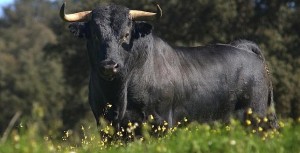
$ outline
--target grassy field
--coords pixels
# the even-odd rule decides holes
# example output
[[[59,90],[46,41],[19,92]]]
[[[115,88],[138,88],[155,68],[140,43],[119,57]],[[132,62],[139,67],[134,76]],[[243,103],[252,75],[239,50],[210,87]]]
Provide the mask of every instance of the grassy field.
[[[61,140],[51,140],[47,137],[38,136],[33,130],[28,130],[20,133],[12,132],[8,140],[4,143],[0,144],[0,153],[33,153],[37,152],[44,153],[60,152],[71,153],[91,153],[95,152],[116,153],[130,152],[135,153],[159,152],[174,153],[182,153],[186,152],[191,153],[222,153],[226,152],[233,153],[300,153],[300,121],[296,122],[286,121],[280,123],[281,127],[280,131],[271,131],[265,132],[260,129],[255,130],[241,125],[237,122],[233,121],[230,125],[225,126],[220,124],[212,125],[214,126],[203,124],[191,124],[186,127],[170,130],[169,133],[159,138],[154,138],[146,133],[144,138],[125,144],[121,141],[117,141],[112,145],[105,145],[105,141],[100,141],[97,131],[88,128],[82,127],[83,138],[79,144],[72,143],[72,136],[67,133]]]

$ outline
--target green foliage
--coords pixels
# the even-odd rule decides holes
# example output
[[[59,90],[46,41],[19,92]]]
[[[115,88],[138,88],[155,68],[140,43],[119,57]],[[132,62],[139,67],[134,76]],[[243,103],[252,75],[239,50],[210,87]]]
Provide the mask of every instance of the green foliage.
[[[27,131],[24,131],[19,133],[15,131],[12,134],[8,142],[0,145],[0,153],[9,153],[18,152],[29,153],[66,152],[86,153],[99,152],[111,153],[140,152],[176,152],[181,153],[188,152],[203,153],[210,152],[215,153],[222,152],[251,153],[267,153],[272,152],[277,153],[294,152],[296,153],[300,151],[300,127],[299,122],[290,122],[281,123],[281,128],[280,132],[276,131],[271,131],[254,133],[250,130],[247,130],[237,122],[233,121],[232,123],[226,126],[219,124],[212,125],[202,124],[191,124],[186,127],[171,131],[167,134],[159,138],[151,137],[145,140],[141,138],[135,140],[127,143],[120,141],[113,142],[113,145],[107,145],[103,140],[99,140],[98,132],[94,129],[87,128],[83,126],[81,131],[84,136],[80,144],[75,144],[70,141],[74,137],[70,131],[66,132],[64,137],[60,140],[52,140],[49,136],[41,137],[35,134],[36,129],[32,128]]]
[[[27,121],[28,124],[39,123],[39,128],[41,131],[48,130],[48,128],[55,129],[61,126],[60,117],[54,109],[50,109],[51,107],[59,110],[63,108],[61,104],[63,101],[62,97],[64,90],[63,84],[64,80],[62,76],[62,68],[60,59],[47,59],[43,50],[44,46],[49,43],[56,43],[56,36],[49,27],[39,20],[41,16],[35,14],[35,10],[27,10],[34,4],[40,4],[40,2],[28,1],[21,2],[17,1],[15,5],[16,9],[16,12],[11,11],[5,20],[6,24],[6,28],[1,28],[0,33],[1,37],[0,40],[1,44],[0,49],[0,98],[1,115],[0,120],[1,126],[0,131],[4,130],[8,124],[9,119],[13,116],[15,112],[19,111],[23,112],[23,119]],[[18,13],[22,13],[22,17],[17,19]]]

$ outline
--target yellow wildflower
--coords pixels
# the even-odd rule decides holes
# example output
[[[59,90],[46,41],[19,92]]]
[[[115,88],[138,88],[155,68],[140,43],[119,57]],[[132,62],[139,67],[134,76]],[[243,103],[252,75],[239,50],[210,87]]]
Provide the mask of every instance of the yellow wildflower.
[[[253,113],[251,108],[250,107],[247,111],[247,114],[250,115]]]
[[[188,121],[186,117],[184,117],[184,122],[187,122]]]
[[[266,117],[264,117],[263,121],[266,122],[268,122],[268,118]]]
[[[113,106],[109,103],[107,103],[107,107],[110,108]]]
[[[285,125],[284,123],[280,121],[279,124],[279,126],[283,128]]]
[[[263,130],[262,126],[261,128],[260,126],[258,129],[259,132],[262,132]]]
[[[261,119],[257,117],[256,119],[257,123],[260,123],[261,121]]]
[[[167,126],[169,124],[165,121],[164,120],[164,125]]]
[[[148,117],[152,120],[154,120],[154,119],[153,115],[151,115]]]
[[[246,125],[251,125],[251,121],[249,120],[244,121],[246,122]]]

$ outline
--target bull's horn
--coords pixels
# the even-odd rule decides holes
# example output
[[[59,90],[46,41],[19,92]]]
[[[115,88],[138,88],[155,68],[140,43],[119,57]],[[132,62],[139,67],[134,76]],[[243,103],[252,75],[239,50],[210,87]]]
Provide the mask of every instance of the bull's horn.
[[[71,14],[65,14],[65,6],[66,4],[65,1],[61,7],[60,11],[60,15],[61,19],[67,22],[79,22],[88,20],[90,15],[91,11],[84,11]]]
[[[158,4],[155,4],[157,8],[157,13],[143,11],[137,10],[130,10],[129,14],[130,14],[132,20],[140,21],[153,20],[156,16],[156,18],[160,18],[162,15],[162,10]]]

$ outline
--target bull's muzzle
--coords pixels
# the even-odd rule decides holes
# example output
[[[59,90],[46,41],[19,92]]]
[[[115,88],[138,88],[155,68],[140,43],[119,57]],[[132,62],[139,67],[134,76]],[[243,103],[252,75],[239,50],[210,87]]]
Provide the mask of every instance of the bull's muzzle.
[[[112,61],[102,61],[100,64],[100,73],[103,78],[110,81],[114,79],[120,70],[120,68],[119,64],[116,63]]]

